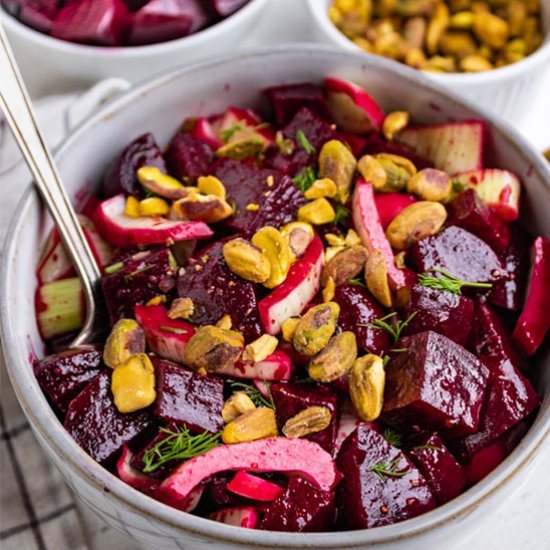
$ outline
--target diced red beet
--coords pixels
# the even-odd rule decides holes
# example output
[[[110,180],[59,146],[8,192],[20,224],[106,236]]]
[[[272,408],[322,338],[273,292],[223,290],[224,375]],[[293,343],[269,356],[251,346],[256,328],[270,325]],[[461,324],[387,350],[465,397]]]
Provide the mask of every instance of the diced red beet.
[[[247,506],[255,503],[251,500],[236,494],[228,490],[228,484],[234,476],[234,472],[229,471],[217,473],[211,476],[203,482],[205,499],[203,501],[202,506],[207,511],[223,507]]]
[[[254,507],[246,506],[248,507],[235,507],[222,509],[212,513],[207,517],[211,520],[238,527],[253,529],[257,527],[259,517],[258,513]]]
[[[329,491],[339,482],[340,475],[330,455],[315,443],[302,439],[293,439],[277,437],[236,444],[217,446],[206,453],[188,460],[181,465],[164,481],[156,495],[159,500],[173,505],[185,500],[191,491],[205,479],[218,472],[244,469],[251,472],[286,472],[305,477],[323,491]]]
[[[52,3],[45,2],[42,0],[34,0],[34,2],[25,2],[23,3],[19,12],[19,20],[30,27],[44,33],[49,34],[51,30],[53,22],[57,14],[57,8],[49,6]]]
[[[366,138],[366,143],[363,152],[365,154],[376,155],[382,153],[394,154],[409,159],[416,167],[419,171],[425,168],[430,168],[434,166],[432,162],[425,158],[418,155],[409,148],[402,144],[400,144],[395,141],[387,141],[378,133],[374,133]]]
[[[358,135],[351,132],[340,131],[338,135],[337,139],[348,145],[352,153],[356,158],[360,158],[366,146],[367,142],[366,138]]]
[[[386,376],[384,411],[398,416],[409,422],[424,424],[435,429],[441,429],[445,434],[460,435],[477,432],[489,371],[471,353],[448,338],[432,331],[428,331],[401,339],[400,346],[407,349],[391,360]]]
[[[281,85],[268,88],[263,91],[268,97],[272,106],[278,126],[283,126],[289,123],[299,110],[303,107],[307,107],[310,111],[315,113],[324,119],[331,121],[332,119],[328,109],[323,89],[316,85],[308,83],[298,83],[300,84]]]
[[[159,480],[149,477],[133,467],[131,464],[133,458],[133,454],[127,446],[124,446],[120,457],[117,463],[117,472],[121,480],[136,489],[147,494],[152,494],[161,482]]]
[[[151,133],[146,133],[136,139],[127,146],[120,154],[106,173],[103,183],[103,193],[105,197],[111,197],[123,193],[126,195],[132,195],[142,199],[145,195],[145,192],[138,180],[136,174],[139,168],[145,166],[158,167],[162,172],[166,172],[166,165],[160,149],[156,143],[154,137]]]
[[[69,0],[58,13],[51,28],[51,36],[64,40],[80,43],[104,46],[120,46],[123,41],[128,22],[128,14],[126,6],[122,0]]]
[[[280,332],[283,322],[293,316],[300,315],[318,292],[320,285],[321,274],[324,264],[324,249],[322,241],[318,236],[315,236],[302,256],[296,261],[291,266],[286,279],[267,296],[258,303],[258,307],[261,323],[266,333],[276,335]]]
[[[469,189],[464,192],[456,196],[451,202],[446,205],[449,213],[447,221],[447,225],[455,225],[467,230],[482,239],[494,249],[498,253],[503,252],[509,244],[510,240],[510,233],[508,227],[497,214],[492,211],[473,189]]]
[[[175,276],[174,269],[168,248],[158,248],[139,252],[123,260],[121,268],[111,273],[104,275],[102,279],[102,288],[112,324],[122,317],[133,317],[134,305],[145,303],[153,297],[166,293],[161,289],[173,281]]]
[[[185,346],[195,332],[194,326],[180,319],[172,319],[168,316],[166,308],[163,305],[145,306],[137,304],[134,309],[135,318],[144,330],[149,350],[163,358],[182,363]]]
[[[153,413],[165,421],[184,425],[190,430],[196,432],[208,431],[214,433],[219,432],[223,427],[223,421],[221,414],[224,401],[223,389],[224,385],[220,378],[212,375],[201,375],[184,367],[156,358],[152,358],[156,376],[156,388],[157,396]]]
[[[243,497],[265,502],[270,502],[274,500],[284,491],[283,487],[255,475],[250,474],[243,470],[237,472],[227,486],[228,490]]]
[[[266,530],[292,532],[316,532],[329,530],[334,521],[335,509],[334,503],[335,499],[335,493],[321,490],[305,479],[295,477],[290,479],[288,486],[277,499],[270,503],[256,528]]]
[[[264,360],[255,363],[249,362],[237,361],[234,365],[217,370],[217,374],[237,378],[243,378],[252,379],[256,382],[261,381],[277,381],[290,379],[293,369],[292,361],[288,354],[280,350],[276,350]]]
[[[516,325],[512,336],[521,349],[529,356],[533,355],[541,344],[550,326],[550,245],[546,237],[537,237],[531,248],[531,271],[524,306]]]
[[[234,330],[241,332],[247,341],[251,341],[257,338],[262,334],[257,307],[257,303],[254,285],[231,272],[223,260],[223,246],[226,240],[220,240],[194,254],[186,267],[180,270],[177,282],[178,296],[192,299],[194,306],[194,311],[190,321],[197,325],[214,324],[226,314],[231,316]]]
[[[436,501],[425,479],[405,455],[398,449],[392,446],[378,433],[366,424],[361,424],[354,433],[346,439],[337,457],[337,464],[344,477],[337,490],[338,526],[343,529],[360,529],[377,527],[412,518],[436,508]],[[377,474],[376,468],[384,465],[387,471],[395,471],[397,475]]]
[[[412,246],[410,250],[410,258],[417,272],[422,273],[434,268],[443,268],[456,277],[469,282],[494,282],[505,276],[505,269],[496,253],[483,241],[471,233],[459,227],[451,226],[436,235],[423,239]]]
[[[461,493],[467,484],[466,476],[462,468],[455,458],[445,446],[438,434],[434,432],[421,434],[414,439],[414,445],[408,453],[409,457],[427,481],[440,506],[453,499]]]
[[[232,14],[244,6],[250,0],[209,0],[215,12],[221,17],[226,17]]]
[[[496,468],[506,457],[507,453],[503,439],[499,439],[493,443],[481,449],[474,454],[469,464],[465,465],[465,469],[468,480],[471,485],[479,482]]]
[[[494,441],[533,412],[539,405],[539,399],[531,384],[509,360],[504,361],[491,357],[482,357],[482,361],[489,370],[489,375],[487,396],[481,412],[478,431],[452,442],[452,449],[461,460],[466,461],[472,458],[474,454]]]
[[[498,313],[480,300],[475,303],[475,310],[472,325],[476,329],[471,331],[469,340],[468,347],[476,356],[492,357],[502,362],[509,361],[514,365],[520,368],[525,368],[525,362],[516,348],[512,339]]]
[[[393,192],[391,193],[378,193],[374,195],[374,199],[382,227],[385,231],[392,220],[406,208],[418,200],[412,195],[401,193]]]
[[[88,345],[76,348],[68,349],[62,352],[45,357],[35,362],[33,366],[35,375],[41,388],[51,401],[62,413],[66,412],[72,399],[76,397],[92,379],[102,371],[102,355],[100,346]]]
[[[523,291],[526,286],[526,282],[528,274],[528,253],[530,241],[526,233],[517,226],[511,226],[511,240],[509,245],[505,251],[499,256],[506,269],[506,276],[493,283],[493,287],[488,293],[487,298],[492,304],[509,310],[516,311],[520,309],[523,296]]]
[[[166,161],[171,174],[179,180],[188,184],[193,184],[198,177],[207,175],[209,172],[209,167],[214,159],[214,153],[210,145],[194,137],[191,134],[178,132],[171,141],[166,152]]]
[[[305,204],[306,200],[287,175],[272,170],[262,169],[250,164],[236,160],[225,158],[212,165],[209,173],[221,180],[226,189],[228,202],[235,205],[235,214],[224,223],[236,231],[251,234],[266,225],[279,227],[296,219],[298,209]],[[258,204],[259,210],[249,210],[245,207],[251,204]]]
[[[288,382],[290,383],[273,383],[270,388],[271,394],[275,407],[277,423],[280,430],[287,420],[307,408],[313,406],[320,406],[328,408],[331,414],[331,420],[329,426],[323,430],[306,436],[310,440],[317,443],[330,454],[334,447],[338,424],[338,395],[331,387],[322,384],[312,385]]]
[[[123,446],[129,443],[153,425],[153,418],[147,410],[123,414],[119,412],[114,403],[111,391],[111,373],[103,371],[95,377],[77,397],[71,401],[64,423],[65,428],[78,445],[99,463],[108,463],[114,459]]]
[[[402,334],[409,335],[431,330],[439,333],[453,340],[461,346],[465,346],[472,327],[472,318],[474,311],[474,301],[468,297],[450,292],[423,286],[418,284],[410,287],[409,297],[404,307],[403,318],[407,319],[414,314]]]
[[[128,45],[143,45],[172,40],[186,36],[199,30],[210,22],[207,14],[199,0],[149,0],[146,4],[133,14],[131,18],[131,26],[127,38]]]
[[[380,330],[367,325],[385,316],[385,311],[372,297],[366,289],[358,285],[350,284],[345,284],[336,287],[333,299],[340,307],[340,314],[338,320],[338,327],[344,331],[352,331],[356,336],[358,348],[372,353],[379,354],[388,349],[390,342],[389,334],[384,330]]]

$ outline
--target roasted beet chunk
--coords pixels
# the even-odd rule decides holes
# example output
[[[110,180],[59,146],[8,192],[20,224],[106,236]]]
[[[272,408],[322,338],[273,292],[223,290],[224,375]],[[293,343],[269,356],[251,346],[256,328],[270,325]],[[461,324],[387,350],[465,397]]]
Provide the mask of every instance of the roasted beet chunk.
[[[117,46],[121,45],[126,31],[128,12],[123,0],[70,0],[59,12],[51,28],[51,35],[57,38],[80,43],[105,46]]]
[[[121,448],[153,425],[153,419],[149,411],[141,411],[127,414],[123,414],[118,411],[113,401],[111,390],[111,372],[102,372],[93,379],[87,386],[70,404],[64,423],[66,429],[76,442],[96,461],[102,463],[107,463],[114,459]]]
[[[409,298],[404,308],[403,318],[407,319],[414,314],[407,326],[404,333],[409,335],[430,330],[443,334],[457,343],[464,346],[470,333],[472,317],[474,309],[474,302],[470,298],[445,291],[419,285],[415,285],[410,289]]]
[[[306,202],[302,194],[296,187],[288,176],[276,171],[259,168],[241,161],[230,159],[221,159],[211,167],[210,173],[220,179],[226,188],[228,202],[235,205],[235,214],[226,222],[228,226],[237,231],[250,234],[267,225],[278,227],[296,219],[298,209]],[[249,204],[258,205],[258,210],[246,210]]]
[[[279,126],[283,126],[289,123],[294,116],[302,107],[306,107],[313,112],[325,119],[330,121],[331,117],[329,112],[323,90],[318,86],[308,83],[295,84],[276,86],[265,89],[264,92],[268,97],[272,105],[276,121]]]
[[[232,273],[224,262],[223,251],[224,240],[215,243],[195,253],[185,268],[181,269],[177,282],[178,296],[191,298],[194,305],[194,311],[190,321],[198,325],[214,324],[226,314],[231,316],[234,330],[242,333],[247,341],[254,340],[262,334],[257,307],[257,301],[253,284]]]
[[[61,412],[66,413],[70,403],[87,384],[91,380],[101,372],[102,362],[101,350],[98,346],[89,345],[71,349],[40,359],[34,365],[34,372],[40,386],[49,399]]]
[[[423,239],[411,247],[411,258],[416,271],[420,273],[436,268],[443,268],[456,277],[469,282],[488,282],[492,283],[503,277],[505,273],[504,267],[495,252],[483,241],[471,233],[459,227],[451,226],[436,235]]]
[[[175,276],[172,256],[168,248],[159,248],[136,253],[123,259],[121,268],[102,277],[102,286],[112,324],[122,317],[133,317],[134,305],[145,303],[156,295],[164,294],[173,288],[175,283]]]
[[[413,446],[407,454],[427,481],[433,493],[439,504],[444,504],[459,495],[465,487],[467,482],[464,471],[455,458],[444,445],[438,433],[421,433],[414,439]]]
[[[381,307],[371,296],[368,291],[360,286],[351,284],[344,284],[336,288],[333,300],[340,305],[340,314],[337,325],[344,331],[352,331],[356,336],[358,348],[367,351],[378,354],[386,350],[390,345],[389,334],[384,330],[379,330],[368,325],[375,320],[384,317],[385,313]]]
[[[208,431],[216,434],[223,426],[221,411],[224,403],[223,388],[223,382],[218,377],[207,375],[200,375],[184,367],[163,360],[152,358],[156,374],[156,388],[157,396],[154,408],[154,413],[165,421],[185,425],[189,430],[197,432]]]
[[[212,162],[214,158],[214,154],[212,148],[206,143],[197,139],[190,135],[179,132],[174,136],[171,142],[166,153],[166,159],[170,172],[178,179],[183,182],[190,184],[194,183],[198,177],[207,175],[209,171],[209,166]]]
[[[162,154],[151,133],[147,133],[139,137],[128,145],[114,162],[110,168],[106,173],[103,183],[103,193],[105,197],[111,197],[123,192],[126,195],[133,195],[139,198],[145,197],[145,193],[141,185],[137,179],[136,173],[139,168],[143,166],[151,166],[158,167],[161,171],[166,172],[166,167]]]
[[[284,425],[286,421],[308,407],[315,406],[320,406],[328,408],[331,414],[331,421],[328,427],[321,431],[307,436],[309,440],[316,442],[328,452],[331,453],[334,447],[338,423],[338,398],[336,392],[328,386],[320,384],[314,386],[295,383],[276,383],[271,386],[270,390],[275,406],[277,422],[280,430]]]
[[[447,205],[448,210],[450,215],[447,221],[448,225],[455,225],[467,230],[482,239],[496,251],[501,252],[506,249],[510,241],[510,233],[508,227],[495,212],[492,211],[473,189],[469,189],[460,194]]]
[[[337,502],[338,526],[342,529],[358,529],[371,528],[390,524],[414,517],[435,508],[436,502],[426,481],[405,455],[398,449],[392,446],[378,433],[365,424],[361,424],[344,442],[337,458],[337,466],[344,476],[337,489]]]
[[[234,472],[222,472],[211,476],[204,483],[204,497],[201,502],[201,510],[208,512],[221,507],[234,506],[241,506],[253,504],[258,504],[250,500],[234,493],[228,490],[227,486],[236,473]]]
[[[484,397],[488,371],[471,353],[448,338],[432,331],[428,331],[404,338],[400,342],[400,346],[408,351],[399,354],[391,361],[387,372],[384,411],[397,414],[405,420],[415,423],[419,422],[455,435],[461,435],[475,432],[478,427],[480,412]]]
[[[468,460],[478,451],[494,441],[534,411],[539,406],[539,399],[531,384],[517,369],[510,361],[501,361],[495,358],[484,357],[483,361],[489,370],[489,375],[487,396],[481,412],[478,432],[452,442],[452,448],[461,460]]]
[[[308,481],[299,477],[292,477],[289,482],[288,486],[279,497],[270,503],[257,528],[266,530],[292,532],[309,532],[328,531],[334,520],[334,507],[335,493],[320,490]]]

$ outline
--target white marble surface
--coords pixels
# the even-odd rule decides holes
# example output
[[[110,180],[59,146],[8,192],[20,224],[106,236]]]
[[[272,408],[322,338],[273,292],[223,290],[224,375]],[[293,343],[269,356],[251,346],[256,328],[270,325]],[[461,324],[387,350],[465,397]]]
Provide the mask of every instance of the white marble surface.
[[[463,541],[453,548],[457,550],[542,550],[550,547],[550,477],[548,470],[550,463],[550,442],[547,441],[529,472],[523,474],[525,478],[522,488],[513,495],[504,495],[501,507],[483,522],[478,529],[472,530],[465,528]],[[271,0],[261,20],[250,36],[245,38],[243,46],[253,47],[259,44],[272,44],[293,41],[307,41],[312,39],[311,24],[308,19],[304,0]],[[550,147],[550,67],[548,67],[544,85],[540,88],[537,100],[532,106],[529,116],[515,126],[540,150]],[[58,82],[53,85],[37,66],[33,71],[32,89],[34,97],[38,98],[46,92],[55,93],[67,91],[68,83]],[[3,223],[12,211],[0,202],[0,212]],[[124,548],[117,544],[113,541],[113,547]]]

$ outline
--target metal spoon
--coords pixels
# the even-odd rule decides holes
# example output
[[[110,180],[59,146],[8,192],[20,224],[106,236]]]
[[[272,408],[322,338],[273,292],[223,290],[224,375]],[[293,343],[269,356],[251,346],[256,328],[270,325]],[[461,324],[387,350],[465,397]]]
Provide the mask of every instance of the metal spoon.
[[[61,239],[81,280],[86,304],[86,316],[82,329],[71,345],[78,345],[93,341],[104,326],[102,312],[101,273],[81,228],[72,205],[60,178],[59,174],[40,130],[24,83],[1,24],[0,25],[0,106],[31,172],[35,183],[58,230]]]

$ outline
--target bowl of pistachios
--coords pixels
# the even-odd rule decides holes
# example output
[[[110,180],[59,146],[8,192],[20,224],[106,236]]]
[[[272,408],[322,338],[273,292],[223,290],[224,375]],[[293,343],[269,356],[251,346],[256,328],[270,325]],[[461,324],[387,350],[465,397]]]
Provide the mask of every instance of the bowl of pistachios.
[[[349,50],[362,51],[367,55],[380,55],[424,72],[428,76],[494,112],[513,123],[521,120],[539,89],[546,72],[550,69],[550,0],[375,0],[308,0],[308,6],[315,25],[315,36],[319,39]]]

